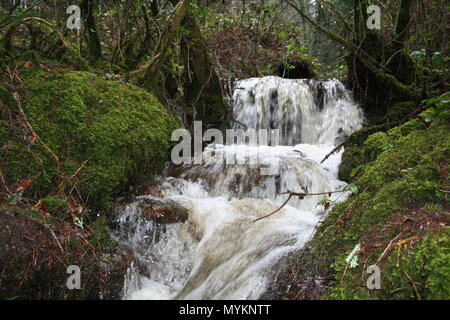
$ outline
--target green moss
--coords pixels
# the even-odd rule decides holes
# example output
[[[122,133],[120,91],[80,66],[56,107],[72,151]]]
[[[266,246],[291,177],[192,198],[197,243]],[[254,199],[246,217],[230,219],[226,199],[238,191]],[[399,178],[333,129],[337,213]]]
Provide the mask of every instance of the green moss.
[[[41,202],[46,211],[47,212],[56,216],[60,216],[64,215],[67,211],[68,209],[68,205],[66,201],[56,197],[48,197],[44,199]]]
[[[23,135],[10,133],[3,143],[9,146],[0,152],[6,168],[8,184],[31,178],[40,172],[42,176],[34,183],[31,191],[41,197],[55,191],[62,182],[65,186],[76,187],[83,201],[88,202],[91,208],[104,209],[109,203],[113,194],[117,193],[130,183],[138,183],[142,179],[149,179],[160,172],[168,158],[171,132],[179,126],[178,120],[165,112],[162,106],[153,95],[144,90],[125,83],[108,81],[94,74],[85,72],[66,72],[50,73],[29,69],[22,75],[26,88],[22,94],[23,108],[31,124],[38,135],[58,157],[60,169],[48,150],[40,142],[27,143]],[[5,111],[1,113],[2,128],[7,127],[8,115]]]
[[[394,215],[412,203],[422,205],[428,202],[439,203],[446,203],[445,193],[439,191],[447,178],[441,173],[449,169],[448,162],[450,155],[450,132],[448,128],[448,107],[429,108],[417,118],[387,132],[380,132],[370,135],[361,148],[354,146],[354,154],[359,153],[362,164],[358,173],[354,178],[354,182],[362,192],[335,206],[321,225],[313,238],[306,246],[311,249],[300,258],[300,264],[314,261],[312,268],[320,274],[308,274],[310,278],[327,276],[334,279],[326,297],[336,299],[349,299],[358,298],[363,299],[418,298],[404,273],[395,273],[392,268],[396,263],[389,263],[382,271],[382,275],[386,280],[383,285],[384,290],[377,290],[376,294],[365,289],[365,267],[375,263],[386,247],[381,248],[367,261],[363,262],[355,269],[350,269],[345,260],[356,244],[361,243],[374,232],[379,232]],[[448,276],[449,260],[448,253],[449,249],[448,236],[435,236],[431,231],[430,238],[436,240],[425,240],[416,248],[417,255],[404,254],[404,261],[413,275],[421,275],[420,282],[423,288],[430,288],[420,293],[421,298],[449,298]],[[386,239],[393,239],[397,234],[385,233]],[[432,274],[435,267],[437,274]]]
[[[397,248],[391,251],[387,258],[387,262],[380,266],[380,272],[381,278],[380,289],[376,290],[367,290],[364,286],[359,274],[364,273],[363,266],[359,266],[353,270],[347,270],[346,276],[328,293],[328,298],[335,299],[416,299],[447,300],[450,296],[450,233],[448,229],[441,229],[440,231],[427,233],[424,239],[420,240],[414,248]],[[345,263],[340,259],[340,265],[336,269],[342,272],[345,268]]]
[[[387,134],[383,132],[378,132],[372,135],[365,141],[363,151],[364,158],[368,161],[372,161],[376,160],[377,157],[379,153],[380,153],[385,149],[391,146],[392,146],[391,142]]]
[[[108,221],[105,217],[100,217],[91,224],[90,225],[90,229],[92,233],[88,240],[91,244],[100,246],[108,248],[115,247],[116,243],[111,237]]]
[[[449,299],[450,295],[450,230],[444,229],[439,232],[429,232],[424,239],[420,241],[414,249],[403,249],[399,255],[394,251],[390,254],[388,262],[382,269],[383,278],[385,290],[381,293],[392,299]]]
[[[406,101],[408,102],[404,102],[398,103],[388,108],[387,112],[383,119],[383,122],[388,122],[399,121],[403,119],[405,117],[416,110],[416,103],[415,103],[411,101]]]
[[[352,134],[352,135],[349,139],[348,143],[346,143],[345,150],[343,154],[339,172],[339,179],[345,181],[350,182],[352,179],[352,172],[354,169],[364,165],[371,161],[367,156],[363,150],[363,146],[365,142],[369,136],[380,131],[386,130],[385,126],[381,125],[382,126],[374,126],[363,128]]]

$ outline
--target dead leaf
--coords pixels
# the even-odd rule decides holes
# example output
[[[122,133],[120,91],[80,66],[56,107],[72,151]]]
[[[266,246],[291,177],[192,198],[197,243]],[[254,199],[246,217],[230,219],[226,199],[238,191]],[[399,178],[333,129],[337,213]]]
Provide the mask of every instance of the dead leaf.
[[[33,65],[34,65],[32,61],[26,61],[24,65],[24,67],[28,69],[33,67]]]
[[[52,72],[52,69],[48,66],[44,64],[40,64],[41,69],[42,69],[47,72]]]
[[[23,191],[29,188],[32,184],[34,180],[30,179],[28,180],[26,180],[19,184],[17,188],[13,191],[16,193]]]
[[[30,187],[36,179],[37,180],[41,175],[41,173],[39,173],[35,178],[26,180],[22,182],[15,188],[14,193],[18,193],[24,191]]]

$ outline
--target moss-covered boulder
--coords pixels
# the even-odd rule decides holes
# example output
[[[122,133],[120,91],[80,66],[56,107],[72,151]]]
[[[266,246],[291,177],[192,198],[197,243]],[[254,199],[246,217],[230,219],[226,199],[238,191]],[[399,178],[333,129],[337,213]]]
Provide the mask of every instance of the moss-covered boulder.
[[[0,154],[1,164],[8,186],[41,175],[33,184],[30,192],[40,198],[50,193],[62,191],[75,195],[94,209],[103,209],[107,207],[113,196],[131,183],[138,183],[159,173],[168,159],[171,132],[179,126],[178,120],[173,116],[166,113],[163,107],[153,95],[142,89],[127,83],[108,81],[103,77],[93,73],[64,70],[43,71],[32,68],[19,70],[20,82],[16,83],[16,89],[20,96],[21,105],[25,115],[21,114],[7,78],[3,79],[0,89],[0,101],[2,105],[0,116]],[[30,129],[27,122],[31,125],[35,134]]]
[[[367,156],[367,154],[364,150],[363,147],[368,137],[373,134],[379,132],[387,130],[388,126],[384,125],[377,125],[363,128],[353,133],[348,139],[345,144],[344,152],[342,156],[342,160],[339,171],[339,179],[343,181],[350,182],[353,176],[353,172],[355,169],[368,163],[371,161]]]

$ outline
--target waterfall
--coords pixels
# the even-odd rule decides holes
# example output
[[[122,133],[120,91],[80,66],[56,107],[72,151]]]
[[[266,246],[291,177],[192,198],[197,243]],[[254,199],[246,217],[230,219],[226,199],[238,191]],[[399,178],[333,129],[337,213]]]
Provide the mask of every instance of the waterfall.
[[[334,79],[329,80],[322,83],[314,80],[292,80],[275,77],[267,77],[263,78],[252,78],[238,82],[233,96],[236,121],[235,128],[244,125],[251,128],[260,129],[278,128],[281,132],[281,140],[283,145],[293,145],[301,143],[316,144],[337,144],[354,131],[360,128],[363,117],[361,111],[341,82]]]
[[[339,81],[288,80],[275,77],[246,79],[237,83],[234,96],[235,129],[279,129],[281,146],[211,145],[204,149],[204,156],[225,153],[254,160],[241,164],[210,163],[203,165],[185,165],[170,169],[168,174],[161,179],[151,194],[137,197],[130,203],[119,206],[113,214],[117,226],[116,239],[133,252],[133,263],[128,272],[123,290],[123,299],[258,299],[268,288],[270,279],[277,274],[277,262],[283,257],[300,249],[311,236],[324,214],[324,208],[317,203],[326,198],[338,202],[348,198],[349,192],[310,196],[300,199],[293,199],[277,214],[256,222],[254,220],[274,211],[287,200],[286,191],[314,193],[325,193],[343,188],[346,184],[337,178],[342,151],[334,153],[321,165],[321,160],[343,139],[362,126],[363,114],[349,93]],[[183,217],[167,223],[147,218],[157,216],[162,212],[175,214],[183,212]],[[261,168],[274,162],[278,163],[277,171],[271,175],[262,174]]]

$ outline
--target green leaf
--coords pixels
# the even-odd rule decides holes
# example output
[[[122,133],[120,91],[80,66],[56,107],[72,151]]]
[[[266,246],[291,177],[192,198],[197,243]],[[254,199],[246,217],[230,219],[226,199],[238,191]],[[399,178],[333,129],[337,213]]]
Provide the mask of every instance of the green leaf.
[[[350,176],[351,177],[353,178],[354,177],[363,169],[364,165],[360,165],[358,166],[351,171]]]
[[[22,199],[22,192],[17,193],[13,194],[7,199],[7,202],[13,205],[17,205]]]
[[[346,186],[343,190],[344,191],[349,191],[353,193],[355,195],[357,195],[359,192],[359,188],[354,184],[350,184]]]

